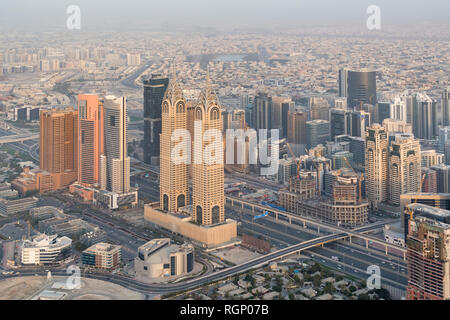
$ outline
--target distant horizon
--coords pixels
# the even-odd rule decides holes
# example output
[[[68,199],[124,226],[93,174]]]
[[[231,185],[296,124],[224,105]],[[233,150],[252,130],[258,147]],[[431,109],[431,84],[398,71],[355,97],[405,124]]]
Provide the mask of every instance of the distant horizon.
[[[215,31],[237,29],[264,29],[274,31],[307,26],[313,27],[340,26],[360,26],[364,29],[369,15],[365,12],[370,5],[380,6],[382,26],[415,26],[423,24],[449,25],[450,0],[435,0],[426,2],[422,0],[342,0],[338,2],[334,0],[259,0],[229,1],[199,0],[186,1],[182,0],[150,1],[130,0],[120,3],[104,0],[79,0],[75,1],[43,0],[37,2],[29,0],[1,0],[0,5],[0,29],[31,31],[64,29],[69,16],[66,12],[68,5],[78,5],[81,10],[81,30],[115,30],[130,31],[142,28],[153,28],[157,30],[176,30],[209,29]]]

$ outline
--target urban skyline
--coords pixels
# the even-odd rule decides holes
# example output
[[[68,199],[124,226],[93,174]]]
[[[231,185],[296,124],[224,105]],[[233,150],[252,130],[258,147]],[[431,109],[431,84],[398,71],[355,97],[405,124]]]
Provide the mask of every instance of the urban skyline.
[[[450,278],[446,244],[450,227],[450,34],[445,26],[450,8],[446,1],[397,3],[381,0],[375,3],[346,0],[344,4],[273,1],[211,4],[205,1],[158,3],[142,3],[131,0],[119,14],[117,3],[55,4],[46,0],[39,5],[5,1],[0,8],[0,66],[0,299],[70,300],[74,299],[195,300],[229,301],[276,300],[450,300]],[[184,315],[187,311],[176,307],[169,311]]]

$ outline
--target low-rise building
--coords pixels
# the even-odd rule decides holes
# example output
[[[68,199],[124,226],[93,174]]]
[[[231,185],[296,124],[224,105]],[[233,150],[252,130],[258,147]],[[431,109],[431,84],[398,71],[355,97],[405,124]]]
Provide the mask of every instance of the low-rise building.
[[[179,245],[171,244],[170,238],[164,238],[162,239],[154,239],[139,247],[138,251],[138,255],[135,259],[135,266],[136,276],[148,278],[154,278],[178,276],[192,272],[194,269],[194,249],[192,245],[188,244]]]
[[[41,234],[30,240],[24,240],[20,247],[21,264],[30,265],[30,264],[37,265],[48,265],[62,260],[66,258],[70,255],[70,249],[73,241],[67,237],[59,237],[56,235],[51,235]]]
[[[0,199],[0,215],[8,216],[9,215],[26,211],[30,210],[30,209],[35,207],[38,201],[38,199],[34,197],[25,197],[27,198],[9,199]]]
[[[83,265],[103,269],[113,269],[119,265],[121,261],[121,246],[104,243],[98,243],[82,251],[82,261]]]

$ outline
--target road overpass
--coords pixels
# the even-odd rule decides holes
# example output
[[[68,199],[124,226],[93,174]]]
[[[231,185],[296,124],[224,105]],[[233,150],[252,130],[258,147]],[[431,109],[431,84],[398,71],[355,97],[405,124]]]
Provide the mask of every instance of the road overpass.
[[[385,254],[387,255],[389,249],[397,250],[403,254],[403,259],[406,260],[406,249],[403,247],[388,243],[375,237],[363,233],[366,232],[355,232],[359,229],[347,229],[321,221],[318,221],[308,217],[296,215],[292,213],[283,211],[267,206],[250,202],[240,198],[230,196],[226,196],[226,201],[231,204],[232,207],[235,211],[238,207],[241,210],[247,209],[251,211],[254,216],[256,216],[267,211],[272,212],[277,221],[280,217],[280,216],[285,218],[291,225],[293,220],[299,222],[305,227],[308,225],[317,227],[319,233],[321,228],[328,230],[334,233],[345,233],[351,244],[352,237],[364,239],[368,249],[370,243],[375,243],[385,247]],[[370,225],[380,227],[390,223],[393,221],[384,221]],[[367,232],[371,231],[371,229],[366,231]]]
[[[185,281],[180,283],[162,284],[149,284],[137,281],[135,279],[121,275],[100,273],[83,273],[82,275],[87,278],[92,278],[107,281],[118,284],[130,289],[145,293],[149,293],[164,294],[188,290],[227,278],[267,264],[272,261],[282,259],[293,254],[298,253],[316,246],[322,245],[325,243],[340,240],[349,236],[343,232],[342,233],[332,234],[305,241],[270,253],[253,259],[238,265],[213,273]],[[48,274],[43,271],[27,271],[20,274],[2,276],[0,279],[5,279],[13,277],[26,276],[31,276],[35,274],[44,276]],[[355,229],[355,232],[363,232],[378,227],[370,225]],[[69,276],[64,270],[52,270],[52,275],[63,276]]]
[[[36,140],[40,138],[39,134],[21,134],[19,135],[12,135],[0,137],[0,144],[10,143],[17,142],[21,142],[29,140]]]

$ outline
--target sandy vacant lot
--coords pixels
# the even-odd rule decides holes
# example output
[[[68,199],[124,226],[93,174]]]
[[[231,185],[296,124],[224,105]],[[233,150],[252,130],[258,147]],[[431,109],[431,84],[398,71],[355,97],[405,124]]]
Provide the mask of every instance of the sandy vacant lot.
[[[18,278],[13,278],[5,280],[0,281],[0,300],[19,300],[28,299],[32,295],[38,291],[46,282],[46,278],[42,277],[22,277]]]
[[[235,264],[240,264],[260,256],[260,254],[239,246],[235,246],[237,247],[221,249],[211,252],[211,254],[223,259],[224,260],[231,262]]]
[[[67,292],[66,300],[141,300],[145,298],[142,294],[133,291],[112,283],[94,279],[88,279],[82,278],[81,283],[81,288],[77,290],[56,290]],[[49,283],[46,277],[19,277],[0,281],[0,300],[17,300],[30,299],[44,289],[51,290],[51,287],[54,282],[63,282],[67,279],[63,277],[54,277]]]

